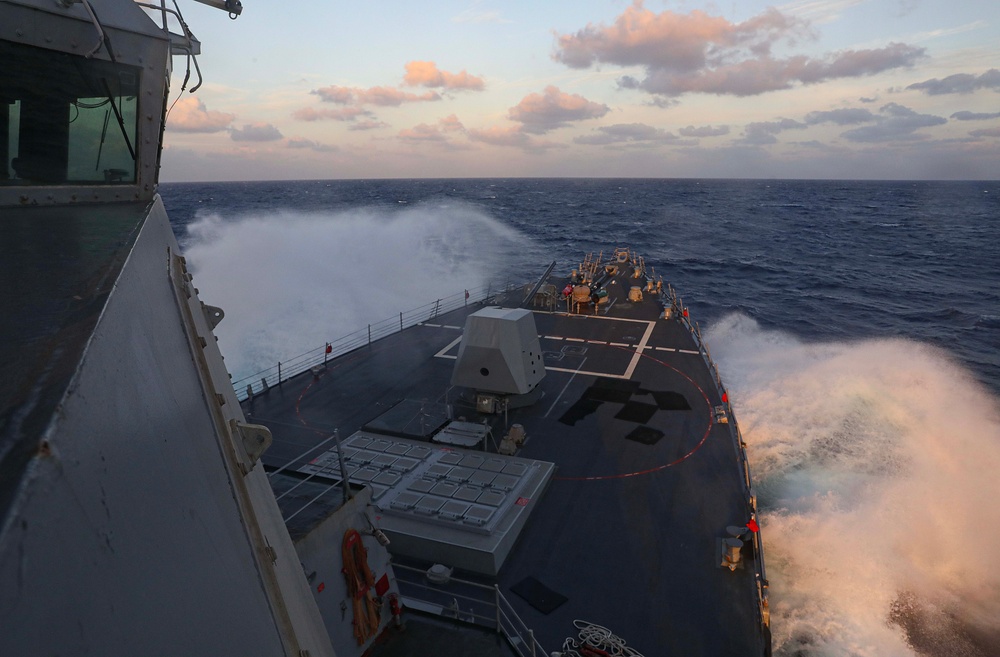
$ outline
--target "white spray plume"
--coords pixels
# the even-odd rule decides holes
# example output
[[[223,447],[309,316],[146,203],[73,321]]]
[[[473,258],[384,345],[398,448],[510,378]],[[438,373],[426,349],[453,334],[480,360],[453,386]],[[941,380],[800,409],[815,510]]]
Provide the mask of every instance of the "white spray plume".
[[[781,332],[765,330],[746,316],[731,314],[705,333],[728,388],[748,448],[762,512],[776,655],[968,655],[999,654],[968,638],[975,634],[1000,639],[1000,537],[1000,424],[997,401],[943,351],[904,339],[807,344]]]
[[[525,245],[525,238],[469,205],[453,203],[402,208],[368,208],[328,213],[280,212],[264,215],[248,214],[237,217],[201,216],[189,227],[183,244],[203,300],[224,309],[226,317],[215,331],[228,367],[236,380],[374,323],[445,297],[485,284],[496,275],[499,264]]]

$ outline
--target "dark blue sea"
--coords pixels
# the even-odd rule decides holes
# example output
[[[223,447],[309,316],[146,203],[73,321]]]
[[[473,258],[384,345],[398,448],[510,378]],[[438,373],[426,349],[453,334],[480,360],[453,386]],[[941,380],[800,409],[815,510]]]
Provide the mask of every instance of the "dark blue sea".
[[[1000,576],[993,562],[1000,554],[1000,197],[999,182],[903,182],[574,179],[460,179],[163,184],[160,192],[205,301],[225,308],[226,318],[218,328],[220,346],[236,379],[383,318],[489,281],[528,281],[554,259],[561,272],[575,267],[587,253],[634,246],[678,290],[700,324],[730,392],[749,450],[765,521],[776,655],[1000,655]]]

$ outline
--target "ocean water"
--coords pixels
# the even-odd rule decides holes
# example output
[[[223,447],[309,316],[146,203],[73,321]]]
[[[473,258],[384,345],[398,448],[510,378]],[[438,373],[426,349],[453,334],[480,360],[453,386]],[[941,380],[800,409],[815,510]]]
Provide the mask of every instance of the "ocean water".
[[[227,311],[216,333],[235,379],[382,319],[489,281],[523,281],[537,277],[553,259],[566,271],[591,252],[632,245],[677,288],[702,328],[731,396],[747,442],[762,511],[776,655],[999,655],[1000,647],[1000,376],[1000,182],[874,182],[806,181],[465,179],[164,184],[161,193],[204,300]]]

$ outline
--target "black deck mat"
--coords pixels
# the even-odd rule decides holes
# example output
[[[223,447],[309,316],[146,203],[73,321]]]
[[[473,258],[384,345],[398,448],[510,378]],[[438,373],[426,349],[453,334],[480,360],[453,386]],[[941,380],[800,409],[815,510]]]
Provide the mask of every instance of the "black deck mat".
[[[625,403],[630,399],[632,392],[627,390],[623,390],[591,386],[584,392],[584,397],[588,399],[602,402]]]
[[[568,600],[568,598],[550,589],[531,575],[511,586],[511,591],[522,598],[535,609],[544,614],[549,614]]]
[[[619,403],[624,403],[628,402],[631,396],[639,391],[640,385],[638,381],[600,377],[584,392],[584,397],[600,401]]]
[[[628,401],[614,417],[617,419],[644,424],[650,420],[659,409],[657,405],[634,401]]]
[[[671,391],[649,391],[649,393],[655,400],[660,410],[690,410],[691,406],[683,394]]]
[[[570,426],[575,426],[576,422],[584,418],[594,412],[603,403],[599,400],[595,400],[584,397],[575,402],[559,419],[560,423]]]
[[[635,441],[647,445],[652,445],[656,443],[665,435],[663,431],[647,426],[638,426],[624,438]]]
[[[627,391],[630,393],[637,391],[642,384],[638,381],[606,377],[600,377],[595,380],[591,387],[598,388]]]

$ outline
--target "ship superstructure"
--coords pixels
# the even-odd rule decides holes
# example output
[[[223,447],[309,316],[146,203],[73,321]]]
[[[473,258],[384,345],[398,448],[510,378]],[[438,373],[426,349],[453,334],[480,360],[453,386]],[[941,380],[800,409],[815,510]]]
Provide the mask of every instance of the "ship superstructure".
[[[644,654],[768,654],[767,586],[755,502],[743,445],[722,382],[681,300],[630,248],[590,256],[561,278],[553,264],[528,288],[476,295],[394,330],[290,371],[233,386],[212,332],[225,313],[201,300],[155,189],[173,53],[195,63],[201,47],[176,9],[124,0],[4,0],[0,9],[0,318],[0,655],[62,654],[309,655],[413,654],[472,646],[468,634],[487,630],[465,654],[554,652],[607,644],[618,637]],[[231,0],[206,0],[235,17],[242,8]]]

